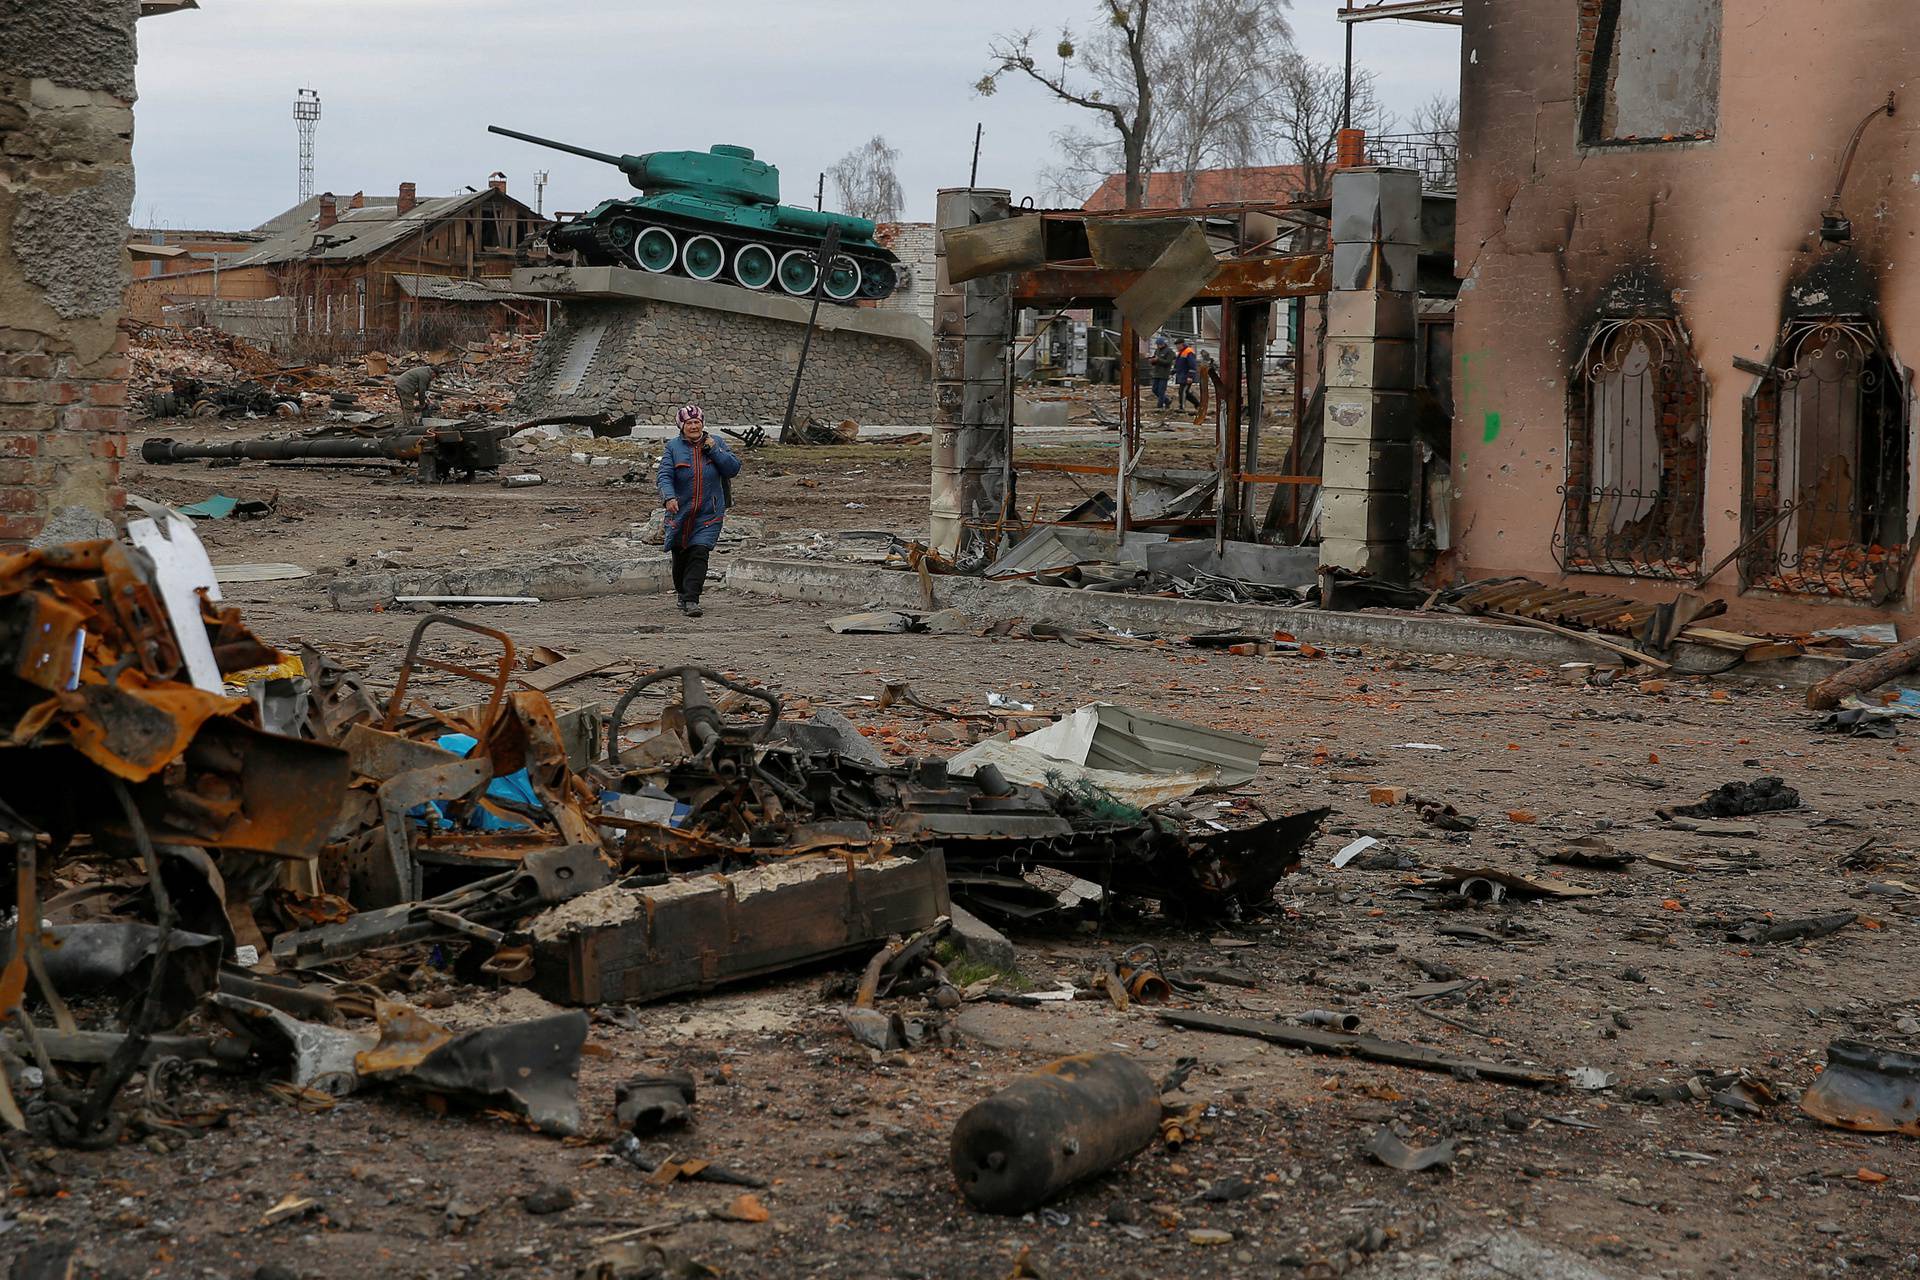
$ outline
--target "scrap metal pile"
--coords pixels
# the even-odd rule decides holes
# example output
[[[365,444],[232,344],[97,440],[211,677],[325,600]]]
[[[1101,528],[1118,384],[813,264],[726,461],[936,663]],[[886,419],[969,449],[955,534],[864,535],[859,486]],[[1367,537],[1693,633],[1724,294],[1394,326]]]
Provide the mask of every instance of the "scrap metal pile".
[[[183,522],[133,520],[127,536],[0,558],[0,704],[8,718],[8,768],[0,777],[0,834],[12,857],[12,928],[0,985],[0,1121],[70,1144],[109,1146],[129,1127],[153,1137],[206,1121],[185,1112],[180,1087],[201,1071],[247,1072],[304,1106],[376,1086],[422,1092],[516,1113],[550,1133],[581,1127],[575,1080],[588,1023],[583,1011],[456,1034],[402,1001],[405,992],[451,981],[521,983],[565,1004],[641,999],[693,990],[852,951],[933,925],[950,911],[948,890],[1006,918],[1132,895],[1180,916],[1221,917],[1258,909],[1316,831],[1324,811],[1194,835],[1166,810],[1132,808],[1079,777],[1040,787],[1011,781],[990,762],[964,777],[941,761],[888,765],[841,727],[781,722],[778,696],[693,667],[644,675],[615,707],[602,760],[598,707],[559,713],[542,692],[511,689],[517,654],[507,635],[439,614],[418,624],[391,692],[381,700],[311,647],[281,655],[219,606],[203,551]],[[443,711],[409,696],[424,670],[476,684],[474,705]],[[643,742],[625,744],[628,710],[667,687],[677,691]],[[447,631],[465,631],[496,651],[485,665],[443,656]],[[1100,886],[1080,899],[1041,888],[1049,878]],[[730,722],[736,703],[758,708],[751,724]]]

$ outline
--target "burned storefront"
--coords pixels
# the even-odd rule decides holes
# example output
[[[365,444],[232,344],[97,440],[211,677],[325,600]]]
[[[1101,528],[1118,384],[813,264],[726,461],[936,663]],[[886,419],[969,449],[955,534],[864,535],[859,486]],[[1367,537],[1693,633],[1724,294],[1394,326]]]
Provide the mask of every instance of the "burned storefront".
[[[1897,254],[1920,221],[1920,138],[1898,90],[1920,38],[1920,13],[1882,2],[1810,43],[1796,28],[1798,6],[1758,1],[1740,22],[1720,0],[1550,0],[1518,10],[1473,0],[1465,5],[1453,525],[1459,572],[1579,575],[1573,583],[1650,599],[1692,582],[1734,593],[1733,616],[1812,626],[1835,601],[1908,614],[1914,554],[1911,352],[1920,296]],[[1795,92],[1782,95],[1769,68],[1793,67]]]

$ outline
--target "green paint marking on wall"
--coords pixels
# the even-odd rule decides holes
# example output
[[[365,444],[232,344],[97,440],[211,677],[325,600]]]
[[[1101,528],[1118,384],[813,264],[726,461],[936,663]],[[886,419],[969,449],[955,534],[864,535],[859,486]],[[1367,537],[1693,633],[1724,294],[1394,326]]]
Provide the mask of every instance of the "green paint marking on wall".
[[[1485,414],[1484,425],[1483,442],[1491,444],[1497,440],[1501,431],[1501,415],[1495,411],[1489,411]]]

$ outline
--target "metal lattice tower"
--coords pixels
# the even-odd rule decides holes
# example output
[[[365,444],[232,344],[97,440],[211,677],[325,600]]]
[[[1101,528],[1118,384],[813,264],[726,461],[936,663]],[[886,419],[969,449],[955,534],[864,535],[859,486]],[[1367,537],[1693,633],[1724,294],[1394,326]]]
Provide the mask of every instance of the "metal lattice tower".
[[[544,216],[544,189],[549,179],[549,172],[545,170],[537,170],[534,175],[536,190],[536,214]]]
[[[314,191],[314,142],[317,124],[321,117],[321,101],[316,90],[301,88],[297,93],[294,114],[299,135],[300,152],[299,167],[299,200],[303,203],[313,197]]]

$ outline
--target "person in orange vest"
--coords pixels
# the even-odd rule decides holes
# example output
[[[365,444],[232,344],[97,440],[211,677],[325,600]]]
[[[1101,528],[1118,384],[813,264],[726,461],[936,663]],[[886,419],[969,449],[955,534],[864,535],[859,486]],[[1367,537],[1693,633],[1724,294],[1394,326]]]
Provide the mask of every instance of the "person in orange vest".
[[[1195,349],[1191,341],[1184,341],[1174,363],[1175,381],[1179,389],[1180,406],[1184,410],[1194,393],[1194,384],[1198,375],[1198,363]]]

